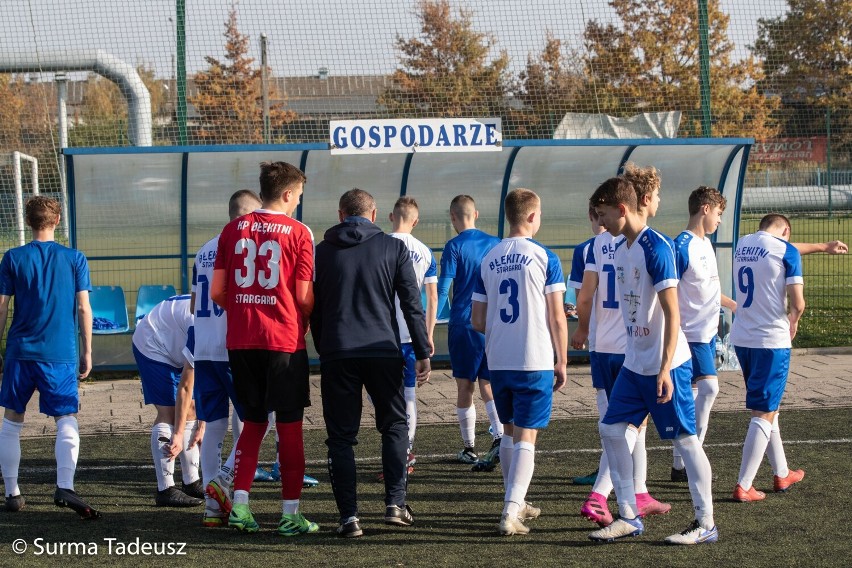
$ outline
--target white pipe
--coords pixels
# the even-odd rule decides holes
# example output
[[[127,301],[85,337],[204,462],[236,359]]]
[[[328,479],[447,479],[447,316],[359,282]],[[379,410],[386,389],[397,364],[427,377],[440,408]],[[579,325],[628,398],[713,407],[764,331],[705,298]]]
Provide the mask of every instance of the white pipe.
[[[60,147],[64,149],[68,147],[67,94],[67,80],[64,73],[56,73],[54,80],[57,87],[57,105]],[[64,153],[60,153],[59,157],[60,163],[60,185],[62,210],[61,215],[62,228],[66,237],[69,236],[68,213],[68,206],[66,170],[66,161]]]
[[[22,181],[21,158],[21,153],[17,151],[13,151],[13,164],[15,187],[15,197],[16,215],[18,234],[19,246],[25,245],[25,230],[23,208],[23,192]]]
[[[0,52],[0,72],[42,72],[65,71],[93,71],[112,81],[118,85],[128,104],[128,137],[134,146],[152,146],[152,123],[150,93],[134,67],[130,64],[102,50],[53,51],[36,53],[22,50],[13,52],[7,51]]]

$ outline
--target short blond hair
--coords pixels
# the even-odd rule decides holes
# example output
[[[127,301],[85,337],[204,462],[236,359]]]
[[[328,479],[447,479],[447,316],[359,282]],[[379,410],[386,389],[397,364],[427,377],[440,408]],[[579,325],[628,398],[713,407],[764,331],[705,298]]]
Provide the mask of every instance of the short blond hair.
[[[506,218],[511,226],[517,226],[522,224],[527,216],[536,210],[540,203],[540,198],[534,191],[524,188],[517,188],[508,193],[505,199],[504,205]]]
[[[419,207],[415,198],[408,196],[401,196],[395,203],[393,210],[394,217],[397,217],[406,222],[410,222],[419,215]]]
[[[641,206],[641,200],[647,195],[651,195],[655,190],[659,190],[661,186],[661,176],[659,171],[654,166],[640,167],[630,161],[624,168],[623,177],[632,184],[637,196],[637,201]]]

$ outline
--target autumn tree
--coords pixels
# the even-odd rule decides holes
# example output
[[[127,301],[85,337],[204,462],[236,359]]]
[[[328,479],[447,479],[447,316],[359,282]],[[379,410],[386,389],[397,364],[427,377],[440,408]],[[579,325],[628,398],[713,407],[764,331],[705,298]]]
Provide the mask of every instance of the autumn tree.
[[[461,9],[454,18],[448,0],[423,0],[419,5],[417,16],[422,27],[419,37],[409,38],[397,37],[400,66],[392,75],[392,85],[378,99],[394,117],[472,117],[499,116],[504,108],[509,82],[507,71],[509,57],[503,50],[494,58],[490,58],[497,41],[490,35],[473,30],[472,12]]]
[[[225,62],[209,56],[204,58],[210,66],[207,71],[198,72],[194,78],[197,94],[188,99],[195,107],[201,117],[202,126],[199,135],[203,140],[216,143],[263,143],[263,117],[261,69],[253,67],[254,59],[247,56],[249,49],[249,37],[240,33],[237,26],[237,8],[232,5],[225,27]],[[270,84],[269,100],[276,99],[280,102],[270,105],[269,117],[271,130],[293,121],[296,117],[295,113],[284,108],[282,98]]]
[[[0,147],[4,154],[19,149],[21,142],[21,135],[22,119],[25,102],[21,94],[22,81],[13,79],[12,75],[0,74]]]
[[[683,111],[680,133],[689,136],[701,136],[700,113],[698,9],[694,0],[610,0],[609,4],[620,21],[619,25],[588,21],[584,34],[587,52],[586,71],[589,82],[583,94],[584,104],[594,111],[623,117],[643,112]],[[712,126],[712,136],[752,136],[761,140],[772,136],[778,131],[770,115],[778,102],[764,96],[754,85],[763,78],[760,65],[751,56],[736,62],[733,58],[733,45],[727,35],[729,17],[721,11],[719,0],[708,0]]]
[[[752,50],[763,59],[765,77],[759,84],[764,91],[781,97],[783,108],[785,134],[793,136],[823,134],[826,130],[826,112],[831,111],[833,119],[832,129],[845,149],[852,150],[852,60],[852,4],[847,0],[788,0],[788,12],[778,17],[758,20],[758,36]]]
[[[575,52],[564,53],[561,40],[548,33],[545,46],[538,56],[529,56],[524,70],[520,72],[515,96],[522,104],[521,109],[509,111],[512,134],[525,138],[552,138],[554,130],[566,113],[580,111],[577,100],[583,89],[584,81],[582,70],[582,63]]]

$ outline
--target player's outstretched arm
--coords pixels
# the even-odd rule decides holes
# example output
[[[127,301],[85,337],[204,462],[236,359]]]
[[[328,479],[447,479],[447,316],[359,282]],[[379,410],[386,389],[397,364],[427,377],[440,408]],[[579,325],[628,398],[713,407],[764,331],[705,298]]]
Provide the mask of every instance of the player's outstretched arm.
[[[658,298],[664,314],[663,351],[660,371],[657,380],[657,403],[664,404],[671,400],[673,393],[673,385],[670,374],[671,366],[677,344],[680,327],[680,317],[676,287],[670,287],[658,292]]]
[[[556,362],[554,368],[554,375],[555,381],[553,390],[558,391],[564,386],[567,380],[566,368],[567,364],[568,339],[567,322],[564,316],[563,304],[564,295],[561,290],[546,295],[547,322],[552,344],[556,357]]]
[[[180,381],[177,388],[175,408],[175,422],[173,426],[173,436],[168,451],[171,459],[174,459],[183,449],[184,432],[187,419],[191,410],[193,400],[192,396],[194,387],[194,369],[189,362],[185,362],[183,368]],[[194,444],[192,440],[189,448]]]
[[[799,321],[805,310],[805,302],[803,294],[803,284],[789,284],[787,287],[790,328],[790,334],[791,340],[796,337]]]
[[[736,311],[737,305],[736,301],[729,297],[724,294],[721,294],[721,298],[720,302],[722,307],[728,309],[733,313],[737,312]]]
[[[93,316],[89,298],[89,293],[86,289],[76,293],[77,304],[78,320],[81,338],[80,345],[80,358],[79,379],[82,380],[88,377],[92,369],[92,332]]]
[[[821,243],[792,243],[794,247],[798,250],[801,255],[817,253],[838,254],[844,254],[848,253],[848,247],[844,242],[837,240]]]
[[[582,285],[577,295],[577,303],[578,325],[571,339],[571,344],[574,349],[584,349],[588,339],[591,315],[594,299],[594,295],[597,289],[598,283],[598,276],[597,272],[591,271],[584,272]]]

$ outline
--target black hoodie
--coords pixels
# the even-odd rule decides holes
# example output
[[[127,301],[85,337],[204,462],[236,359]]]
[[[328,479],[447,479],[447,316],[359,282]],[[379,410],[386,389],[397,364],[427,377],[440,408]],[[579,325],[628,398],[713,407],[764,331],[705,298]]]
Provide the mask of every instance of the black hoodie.
[[[412,345],[417,359],[427,359],[430,351],[420,292],[408,249],[402,241],[386,234],[377,226],[364,217],[349,217],[341,223],[327,230],[323,241],[317,245],[315,257],[315,305],[311,318],[311,330],[321,361],[350,358],[375,357],[401,357],[400,344],[394,297],[399,296],[402,311],[412,337]]]

